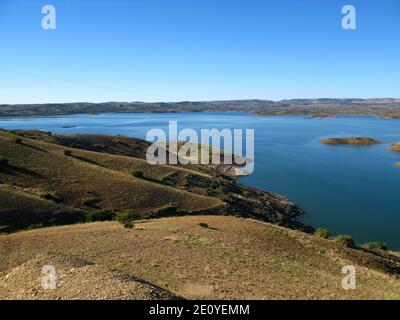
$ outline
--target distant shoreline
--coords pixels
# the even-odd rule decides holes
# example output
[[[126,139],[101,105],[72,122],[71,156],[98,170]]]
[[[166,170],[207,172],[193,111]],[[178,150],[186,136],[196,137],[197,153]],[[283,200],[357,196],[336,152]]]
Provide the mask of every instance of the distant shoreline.
[[[179,102],[158,102],[154,103],[142,102],[121,102],[87,103],[86,102],[74,103],[30,104],[14,104],[16,105],[4,104],[0,105],[0,117],[57,116],[61,116],[81,114],[122,113],[172,113],[195,112],[247,112],[256,115],[272,116],[281,115],[300,115],[309,116],[313,118],[329,118],[337,116],[374,116],[379,118],[400,119],[400,99],[394,99],[299,99],[275,101],[267,100],[238,100],[216,101],[207,101],[193,102],[189,101]]]

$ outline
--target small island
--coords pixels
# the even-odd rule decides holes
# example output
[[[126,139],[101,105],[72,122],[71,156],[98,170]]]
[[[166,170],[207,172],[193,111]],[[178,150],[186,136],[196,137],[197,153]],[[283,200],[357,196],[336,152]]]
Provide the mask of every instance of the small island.
[[[392,144],[389,148],[389,150],[394,151],[400,151],[400,143],[395,143],[397,144]]]
[[[366,137],[346,137],[344,138],[329,138],[320,140],[320,143],[325,144],[338,145],[342,144],[353,145],[366,145],[381,144],[381,142],[375,139]]]
[[[400,167],[400,162],[396,162],[394,165],[397,167]]]

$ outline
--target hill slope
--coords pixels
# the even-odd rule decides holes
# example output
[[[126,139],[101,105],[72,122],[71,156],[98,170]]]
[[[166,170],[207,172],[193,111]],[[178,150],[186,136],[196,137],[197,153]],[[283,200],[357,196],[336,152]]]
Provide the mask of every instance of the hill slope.
[[[20,131],[16,132],[0,131],[0,156],[6,160],[0,167],[0,226],[6,231],[36,226],[48,226],[83,221],[86,213],[95,210],[104,209],[116,212],[132,209],[144,217],[156,217],[169,215],[216,214],[239,215],[274,222],[291,227],[311,231],[313,229],[294,219],[304,213],[284,197],[271,193],[239,185],[229,177],[219,174],[214,168],[206,166],[190,166],[150,165],[144,158],[148,142],[133,138],[93,135],[58,136],[36,131]],[[141,176],[133,176],[132,171],[141,172]]]

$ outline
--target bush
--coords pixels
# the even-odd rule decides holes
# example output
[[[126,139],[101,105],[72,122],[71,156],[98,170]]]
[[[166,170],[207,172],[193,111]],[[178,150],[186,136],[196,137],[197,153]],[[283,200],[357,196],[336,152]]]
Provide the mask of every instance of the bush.
[[[347,235],[339,235],[335,237],[335,241],[344,245],[347,247],[355,247],[355,245],[354,241],[351,236]]]
[[[216,189],[221,185],[217,182],[218,181],[212,180],[209,185],[210,188],[215,190]]]
[[[132,222],[126,222],[123,224],[125,229],[126,228],[132,229],[134,227],[134,223]]]
[[[233,201],[233,199],[230,195],[226,194],[221,194],[220,197],[221,200],[225,202],[229,203]]]
[[[139,170],[133,169],[131,170],[131,174],[135,177],[139,178],[143,178],[143,172]]]
[[[203,222],[202,222],[198,224],[200,225],[198,226],[205,228],[209,228],[208,224]]]
[[[64,155],[67,156],[71,156],[72,154],[71,150],[64,150]]]
[[[0,158],[0,166],[7,166],[9,164],[9,160],[7,158],[1,157]]]
[[[317,228],[319,229],[315,230],[314,235],[318,237],[325,238],[325,239],[329,238],[329,231],[327,229],[323,228]]]
[[[15,143],[20,144],[22,143],[22,139],[20,138],[15,138],[14,141]]]
[[[116,215],[112,212],[107,210],[95,210],[86,214],[85,219],[86,222],[106,221],[110,221],[114,220]]]
[[[124,225],[125,228],[133,228],[134,224],[133,223],[134,220],[137,220],[141,218],[141,216],[136,213],[132,210],[125,210],[125,211],[118,213],[116,217],[117,221]]]
[[[80,149],[81,147],[81,145],[76,143],[74,143],[70,146],[73,148],[75,148]]]
[[[369,250],[378,251],[387,251],[388,249],[387,245],[383,243],[377,242],[368,242],[370,243],[365,243],[361,246],[364,248]]]

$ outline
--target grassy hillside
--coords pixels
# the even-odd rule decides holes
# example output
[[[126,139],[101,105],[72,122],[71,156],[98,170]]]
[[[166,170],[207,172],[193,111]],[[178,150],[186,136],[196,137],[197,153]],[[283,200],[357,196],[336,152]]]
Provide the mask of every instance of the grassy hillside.
[[[282,196],[237,184],[235,180],[228,176],[219,173],[228,171],[210,166],[151,165],[144,159],[148,143],[138,139],[115,136],[89,135],[53,135],[49,133],[36,131],[9,131],[1,130],[0,135],[0,173],[0,214],[0,230],[7,231],[39,226],[55,225],[83,221],[86,214],[91,211],[103,209],[116,212],[132,209],[143,217],[155,217],[169,215],[216,214],[250,217],[312,232],[311,227],[299,222],[295,218],[304,213]]]
[[[31,298],[32,287],[25,290],[23,283],[31,283],[26,279],[40,279],[40,265],[53,262],[56,252],[93,266],[93,271],[110,269],[156,285],[185,298],[251,299],[400,299],[400,258],[382,253],[374,253],[348,248],[338,243],[301,232],[249,219],[218,216],[192,216],[164,218],[137,223],[134,229],[125,229],[116,222],[106,222],[47,228],[0,236],[0,271],[3,275],[1,285],[6,285],[8,281],[19,284],[17,292],[21,298]],[[76,291],[79,281],[73,281],[73,272],[67,274],[66,282],[61,283],[51,296],[36,287],[36,298],[70,298],[69,292],[75,292],[75,298],[87,297],[87,292],[101,285],[96,281],[110,278],[102,273],[97,277],[91,272],[82,291]],[[341,271],[344,265],[356,265],[358,287],[354,290],[344,290],[341,286],[343,275]],[[19,266],[28,272],[15,272]],[[65,267],[60,267],[63,274]]]
[[[73,148],[64,147],[56,144],[37,140],[2,131],[0,131],[0,156],[9,163],[0,166],[0,197],[8,200],[0,205],[0,224],[14,223],[9,219],[9,214],[17,211],[21,214],[39,217],[38,213],[54,212],[56,207],[75,209],[71,211],[86,211],[98,208],[116,210],[133,209],[140,213],[146,213],[172,204],[183,211],[203,211],[223,205],[222,201],[216,198],[200,195],[159,183],[159,179],[174,173],[184,171],[183,169],[164,166],[151,166],[143,159],[89,151]],[[144,174],[143,178],[133,177],[131,170],[141,170]],[[46,223],[38,218],[35,223]],[[33,217],[26,220],[34,221]],[[66,150],[71,153],[66,155]],[[14,222],[20,224],[20,220]]]

